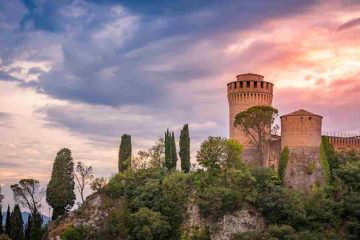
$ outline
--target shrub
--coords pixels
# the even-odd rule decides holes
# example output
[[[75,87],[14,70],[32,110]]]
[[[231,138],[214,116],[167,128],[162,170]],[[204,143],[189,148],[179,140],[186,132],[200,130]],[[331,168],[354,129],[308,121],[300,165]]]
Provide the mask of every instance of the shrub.
[[[287,163],[288,165],[289,150],[287,146],[286,145],[281,153],[279,161],[278,170],[278,174],[281,181],[283,183],[286,171]]]
[[[222,187],[213,187],[206,189],[202,192],[198,193],[198,204],[200,209],[200,213],[205,217],[209,217],[218,218],[225,214],[238,209],[242,207],[242,203],[240,200],[239,192],[238,191]]]
[[[277,187],[271,192],[265,193],[258,197],[256,204],[258,208],[263,214],[267,220],[271,224],[287,224],[293,226],[300,226],[306,224],[306,213],[304,203],[304,198],[303,194],[294,190]]]
[[[316,163],[315,161],[311,161],[311,163],[310,161],[306,167],[305,165],[305,172],[309,175],[313,174],[316,168]]]
[[[62,240],[83,240],[84,238],[84,234],[82,229],[75,228],[73,225],[71,225],[67,227],[62,234],[61,237]]]
[[[129,222],[129,227],[130,239],[139,240],[156,240],[169,239],[171,228],[166,218],[162,216],[160,212],[155,212],[147,208],[140,208],[137,212],[130,215]]]
[[[252,176],[254,176],[256,181],[255,184],[256,191],[260,193],[272,191],[271,190],[276,186],[282,185],[278,175],[273,169],[269,168],[252,168],[251,171]]]

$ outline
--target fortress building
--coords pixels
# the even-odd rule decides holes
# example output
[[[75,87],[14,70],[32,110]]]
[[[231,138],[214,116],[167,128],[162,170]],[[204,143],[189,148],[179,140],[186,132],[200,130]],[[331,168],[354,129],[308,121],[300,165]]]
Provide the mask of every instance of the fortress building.
[[[273,84],[265,81],[262,75],[249,73],[236,76],[236,80],[227,84],[227,94],[229,106],[229,122],[230,138],[238,141],[243,147],[243,159],[248,163],[259,166],[277,168],[281,152],[286,146],[289,148],[289,154],[288,163],[285,174],[284,182],[286,186],[296,188],[307,190],[323,182],[320,161],[320,147],[322,136],[322,121],[323,117],[302,109],[280,117],[281,121],[281,136],[271,135],[270,128],[266,134],[266,142],[263,151],[263,159],[259,159],[259,155],[256,146],[242,129],[234,126],[235,117],[239,113],[257,105],[271,106],[273,97]],[[329,136],[330,143],[338,150],[355,148],[360,150],[360,136]]]
[[[255,144],[251,140],[239,127],[235,127],[234,124],[235,118],[237,114],[253,106],[262,105],[271,106],[273,97],[273,84],[265,81],[263,76],[256,74],[249,73],[236,76],[236,80],[227,84],[227,93],[229,105],[229,116],[230,138],[238,141],[244,148],[243,152],[244,158],[247,162],[256,164],[257,165],[267,165],[264,160],[260,163],[256,163],[259,159],[258,152]],[[266,160],[269,156],[269,146],[264,146],[264,157]],[[270,139],[270,128],[269,130],[267,138]]]

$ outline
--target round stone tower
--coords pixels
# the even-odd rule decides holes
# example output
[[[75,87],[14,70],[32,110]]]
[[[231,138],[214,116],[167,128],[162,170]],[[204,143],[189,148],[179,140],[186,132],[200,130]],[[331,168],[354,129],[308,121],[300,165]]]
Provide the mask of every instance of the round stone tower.
[[[249,138],[239,127],[235,127],[234,123],[236,115],[241,112],[246,110],[251,107],[261,105],[271,106],[273,97],[273,84],[269,82],[264,81],[264,77],[261,75],[251,73],[247,73],[236,76],[236,81],[231,82],[227,84],[227,93],[229,106],[230,138],[238,141],[244,147],[243,152],[243,159],[247,162],[254,163],[254,162],[258,156],[255,144]],[[264,152],[264,158],[268,158],[268,150],[267,146]],[[264,160],[262,165],[265,165]],[[270,137],[270,130],[269,132],[269,139]]]
[[[319,147],[321,142],[322,116],[317,115],[301,109],[287,115],[281,116],[281,142],[282,150],[286,145],[290,148],[297,147]]]
[[[281,148],[284,149],[286,145],[289,150],[288,162],[285,171],[284,183],[287,187],[299,189],[307,191],[311,190],[314,186],[322,184],[323,180],[320,159],[320,150],[322,126],[322,116],[317,115],[302,109],[280,117],[281,119]]]

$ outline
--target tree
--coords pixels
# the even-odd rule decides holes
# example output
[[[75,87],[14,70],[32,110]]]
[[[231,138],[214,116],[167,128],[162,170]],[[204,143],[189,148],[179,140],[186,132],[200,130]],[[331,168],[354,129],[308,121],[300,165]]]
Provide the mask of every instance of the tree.
[[[121,136],[121,141],[119,149],[119,163],[118,161],[119,172],[122,172],[126,170],[130,167],[131,167],[131,159],[132,151],[131,140],[131,136],[126,134],[125,134]]]
[[[226,138],[216,137],[209,136],[208,139],[201,143],[200,149],[197,153],[196,157],[199,164],[211,171],[217,171],[221,169],[221,165],[222,167],[226,161],[227,157],[226,144],[225,146]]]
[[[41,206],[41,201],[44,196],[45,192],[44,188],[41,188],[39,181],[34,179],[21,179],[18,184],[11,185],[11,188],[13,191],[15,201],[21,205],[21,206],[26,207],[30,210],[31,214],[32,214],[38,210]]]
[[[2,211],[2,206],[0,203],[0,235],[4,233],[3,223],[2,225],[3,222]]]
[[[42,226],[43,222],[41,214],[37,211],[33,213],[29,222],[28,221],[30,235],[30,239],[33,240],[41,240],[43,235]]]
[[[169,170],[171,170],[173,165],[172,160],[173,155],[172,154],[172,145],[171,134],[168,128],[165,133],[164,143],[165,147],[165,161],[164,166]]]
[[[23,240],[24,236],[23,227],[23,222],[20,208],[18,204],[17,203],[14,207],[13,211],[11,214],[11,230],[10,235],[11,239],[16,240]]]
[[[172,169],[175,170],[176,168],[178,158],[177,156],[176,147],[176,143],[175,139],[174,132],[172,132],[171,137],[171,147],[172,163]]]
[[[130,234],[133,238],[131,239],[138,240],[156,240],[169,239],[170,231],[171,233],[171,228],[168,222],[165,217],[161,215],[161,213],[153,211],[151,209],[144,207],[146,208],[141,208],[136,212],[130,215],[129,220],[129,228]]]
[[[91,183],[94,177],[95,176],[91,173],[93,172],[92,166],[88,166],[84,165],[79,161],[80,162],[77,162],[75,177],[76,180],[78,185],[77,188],[79,192],[81,197],[82,203],[84,203],[84,191],[86,186]]]
[[[53,209],[53,214],[52,219],[55,220],[59,216],[68,212],[74,204],[76,197],[74,191],[74,184],[75,186],[74,177],[74,166],[73,159],[71,155],[71,150],[64,148],[58,152],[54,162],[51,178],[47,187],[46,194],[46,200]]]
[[[2,193],[2,189],[0,185],[0,235],[4,233],[3,225],[2,222],[3,224],[2,209],[2,201],[4,197]]]
[[[251,141],[257,146],[257,150],[259,154],[259,160],[262,164],[263,160],[263,152],[264,142],[271,140],[267,138],[271,129],[271,126],[274,120],[278,113],[278,110],[270,106],[255,106],[250,108],[245,111],[241,112],[236,115],[234,125],[240,127],[244,131],[246,135],[250,137]]]
[[[155,143],[149,150],[145,151],[139,151],[134,159],[133,164],[134,169],[145,169],[149,167],[151,168],[155,168],[159,169],[165,165],[165,146],[164,139],[162,138],[158,138],[155,142]]]
[[[90,189],[95,192],[99,191],[101,189],[107,184],[107,180],[105,178],[101,177],[102,178],[96,178],[92,181],[90,185]]]
[[[10,235],[11,231],[11,219],[10,206],[8,205],[7,213],[6,216],[5,229],[5,233],[8,235]]]
[[[28,217],[28,219],[27,223],[25,227],[25,240],[31,240],[30,234],[31,228],[31,223],[30,225],[31,219],[31,213]]]
[[[188,124],[185,124],[182,129],[180,135],[179,148],[180,146],[179,154],[181,161],[181,170],[186,173],[188,173],[190,170],[190,141]]]

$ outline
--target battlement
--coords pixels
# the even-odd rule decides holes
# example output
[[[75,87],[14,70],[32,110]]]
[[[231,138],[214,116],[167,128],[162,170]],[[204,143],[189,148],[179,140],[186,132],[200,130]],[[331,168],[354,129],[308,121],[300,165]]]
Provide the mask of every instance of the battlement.
[[[360,135],[352,134],[340,133],[336,134],[324,133],[323,136],[325,136],[329,138],[330,145],[331,143],[335,149],[339,151],[343,150],[354,149],[360,149]]]
[[[229,94],[238,93],[262,93],[272,95],[273,93],[273,85],[272,83],[261,80],[262,81],[256,80],[245,80],[243,81],[237,81],[231,82],[227,84],[228,96]]]

